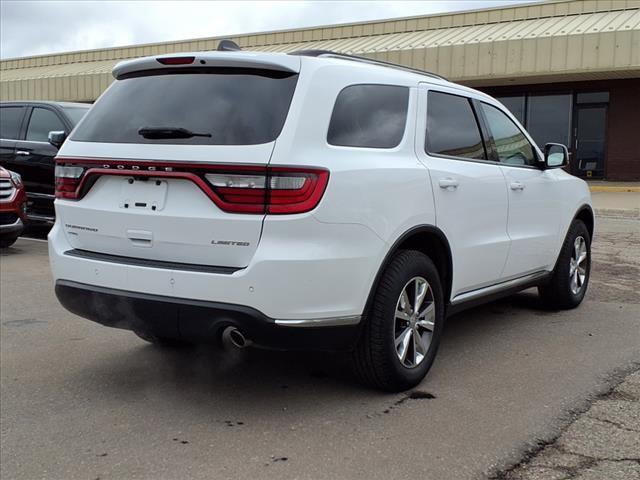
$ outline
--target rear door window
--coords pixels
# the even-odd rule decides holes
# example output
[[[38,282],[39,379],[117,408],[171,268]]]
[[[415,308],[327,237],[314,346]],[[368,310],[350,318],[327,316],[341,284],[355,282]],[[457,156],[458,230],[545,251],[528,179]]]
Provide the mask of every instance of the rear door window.
[[[536,159],[532,145],[512,120],[504,113],[495,107],[485,103],[481,103],[488,127],[491,132],[500,162],[509,165],[514,165],[519,166],[526,165],[530,166],[536,164]]]
[[[393,148],[399,144],[404,134],[407,116],[409,93],[409,87],[386,85],[353,85],[345,88],[340,92],[336,100],[329,126],[327,140],[329,144],[339,146],[378,148]]]
[[[222,145],[246,145],[267,143],[276,139],[285,122],[297,80],[297,75],[292,73],[242,68],[204,68],[184,69],[177,71],[164,71],[131,75],[127,78],[115,81],[92,108],[72,136],[72,140],[87,142]],[[202,135],[188,138],[144,138],[138,131],[145,128],[185,129]]]
[[[47,142],[49,132],[54,131],[64,131],[66,130],[64,125],[56,113],[48,109],[35,107],[32,112],[27,130],[26,141],[32,141]]]
[[[20,128],[24,113],[25,108],[20,106],[9,106],[5,107],[0,107],[0,138],[5,139],[17,139],[20,132]]]
[[[473,159],[487,159],[477,120],[469,98],[435,91],[429,91],[427,102],[427,118],[426,149],[427,153],[432,154]]]

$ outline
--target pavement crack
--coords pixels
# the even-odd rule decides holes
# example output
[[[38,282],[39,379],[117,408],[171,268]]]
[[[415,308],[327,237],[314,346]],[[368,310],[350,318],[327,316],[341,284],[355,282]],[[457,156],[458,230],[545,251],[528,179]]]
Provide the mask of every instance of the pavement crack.
[[[12,326],[19,327],[33,325],[38,325],[47,324],[48,322],[44,320],[41,320],[33,318],[27,318],[23,319],[19,319],[4,321],[2,324],[6,326]]]
[[[587,416],[592,419],[603,423],[609,424],[621,430],[622,430],[634,433],[640,433],[640,430],[627,427],[626,427],[619,423],[611,420],[592,415],[587,414],[586,416]]]
[[[619,391],[613,391],[610,396],[607,396],[608,399],[613,400],[632,401],[636,401],[640,400],[640,398],[638,398],[628,393]]]

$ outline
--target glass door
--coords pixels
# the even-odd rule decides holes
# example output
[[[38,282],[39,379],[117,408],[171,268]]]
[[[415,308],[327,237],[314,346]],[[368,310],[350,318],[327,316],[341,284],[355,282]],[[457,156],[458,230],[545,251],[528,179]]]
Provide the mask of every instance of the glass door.
[[[589,178],[604,178],[605,172],[606,133],[607,119],[607,105],[576,105],[574,139],[574,157],[571,163],[572,173],[577,176]]]

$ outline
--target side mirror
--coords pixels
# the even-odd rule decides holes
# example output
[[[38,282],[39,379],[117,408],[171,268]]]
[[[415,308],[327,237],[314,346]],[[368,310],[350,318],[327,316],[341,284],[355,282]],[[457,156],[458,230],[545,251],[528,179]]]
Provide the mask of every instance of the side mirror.
[[[67,138],[67,134],[63,131],[50,131],[48,135],[48,142],[52,145],[58,149],[60,148],[66,139]]]
[[[544,154],[545,158],[544,163],[546,169],[561,168],[569,164],[569,155],[567,147],[565,145],[556,143],[547,143],[544,148]]]

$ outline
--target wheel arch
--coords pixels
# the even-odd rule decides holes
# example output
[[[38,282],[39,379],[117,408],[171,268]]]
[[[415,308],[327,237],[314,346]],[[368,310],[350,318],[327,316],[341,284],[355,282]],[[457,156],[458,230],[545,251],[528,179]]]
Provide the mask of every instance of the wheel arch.
[[[577,211],[573,218],[571,223],[576,220],[580,220],[584,222],[588,230],[591,240],[593,239],[594,230],[595,224],[595,217],[592,209],[590,205],[584,203]],[[569,228],[571,224],[569,224]]]
[[[575,220],[580,220],[584,223],[588,230],[591,243],[593,239],[595,224],[595,218],[592,207],[588,204],[582,204],[576,211],[576,212],[564,230],[562,238],[562,242],[564,242],[572,225]],[[560,248],[557,254],[557,257],[553,267],[553,271],[556,271],[560,256],[561,253],[562,243],[560,243]]]
[[[382,276],[389,263],[397,252],[401,250],[416,250],[425,254],[433,261],[440,276],[445,300],[445,305],[449,303],[452,285],[453,273],[453,264],[451,250],[449,242],[442,230],[432,225],[420,225],[412,228],[405,232],[396,240],[388,251],[379,267],[368,295],[363,314],[365,316],[373,301],[374,296]]]

